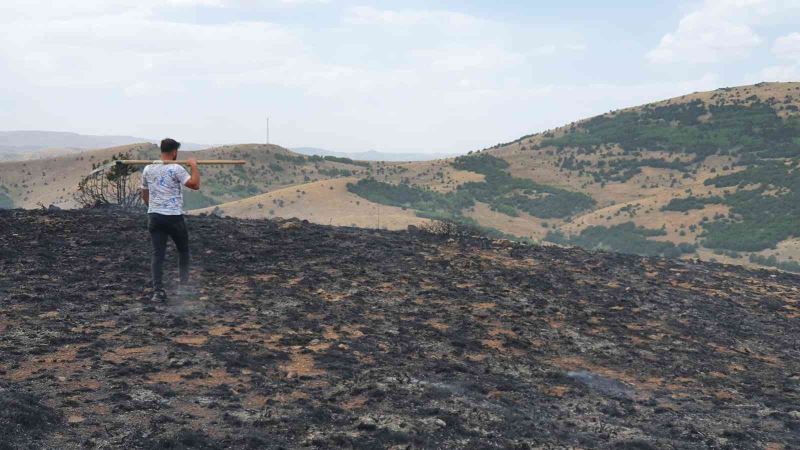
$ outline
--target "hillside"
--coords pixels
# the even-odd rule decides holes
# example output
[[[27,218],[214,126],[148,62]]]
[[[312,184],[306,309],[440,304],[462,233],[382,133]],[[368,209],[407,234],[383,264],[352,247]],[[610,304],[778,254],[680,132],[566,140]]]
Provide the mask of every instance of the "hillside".
[[[258,218],[283,216],[293,218],[301,218],[331,225],[373,228],[406,229],[409,225],[421,225],[427,221],[417,216],[412,210],[369,202],[348,191],[347,185],[357,180],[350,177],[307,183],[297,187],[288,187],[221,205],[192,211],[197,214],[209,214],[213,213],[240,218]]]
[[[733,262],[762,262],[800,271],[797,240],[800,236],[798,202],[800,194],[796,168],[800,165],[800,83],[764,83],[695,94],[600,116],[551,132],[526,138],[492,150],[492,154],[510,162],[511,174],[538,179],[587,193],[597,201],[597,208],[558,223],[546,238],[558,242],[644,253],[670,253]],[[648,230],[629,232],[632,225]]]
[[[371,166],[369,163],[355,162],[346,158],[326,157],[308,157],[296,154],[275,145],[250,144],[226,146],[191,152],[181,152],[181,158],[194,157],[201,159],[245,159],[249,164],[235,168],[207,166],[203,167],[203,189],[200,193],[186,192],[186,209],[199,208],[245,198],[268,191],[316,181],[362,173],[367,176]],[[106,149],[86,151],[76,154],[26,161],[0,162],[0,207],[35,208],[40,205],[48,206],[52,204],[64,208],[71,208],[76,206],[73,196],[80,180],[92,171],[93,167],[110,161],[113,156],[125,154],[132,159],[158,159],[159,151],[155,144],[144,143]]]
[[[387,448],[410,445],[419,448],[688,448],[787,449],[800,447],[800,325],[800,276],[714,264],[599,253],[470,238],[321,226],[297,221],[255,221],[206,217],[190,217],[197,295],[173,298],[163,307],[147,303],[148,253],[144,216],[88,210],[0,212],[0,326],[0,448]],[[169,280],[175,275],[170,255]]]
[[[151,144],[135,144],[105,149],[88,151],[75,154],[60,155],[55,157],[21,161],[0,162],[0,207],[35,208],[40,205],[48,206],[52,204],[62,207],[74,207],[73,195],[80,180],[92,171],[93,165],[108,161],[113,155],[125,153],[135,157],[152,158],[152,152],[158,150]]]
[[[385,165],[385,170],[369,174],[371,178],[352,183],[349,191],[371,202],[408,210],[422,217],[449,218],[519,238],[650,255],[696,258],[748,265],[764,265],[800,272],[800,121],[800,83],[763,83],[752,86],[719,89],[613,112],[454,159]],[[253,211],[221,205],[219,210],[246,217],[270,217]],[[305,215],[307,219],[326,224],[329,218]],[[306,201],[305,210],[314,210],[317,205]]]
[[[411,162],[367,162],[332,156],[303,156],[275,146],[253,145],[226,146],[197,153],[211,157],[246,159],[251,163],[240,169],[209,169],[202,193],[187,193],[187,207],[198,212],[249,218],[297,217],[318,223],[398,229],[430,219],[447,218],[478,227],[490,235],[639,254],[703,259],[752,266],[769,266],[800,273],[800,83],[765,83],[698,93],[609,113],[456,158]],[[36,162],[0,163],[0,207],[13,205],[28,208],[55,203],[69,208],[71,193],[81,175],[91,170],[91,161],[101,161],[120,149],[113,149],[80,156],[55,158]],[[56,167],[70,175],[47,179]],[[148,156],[158,151],[145,149]]]

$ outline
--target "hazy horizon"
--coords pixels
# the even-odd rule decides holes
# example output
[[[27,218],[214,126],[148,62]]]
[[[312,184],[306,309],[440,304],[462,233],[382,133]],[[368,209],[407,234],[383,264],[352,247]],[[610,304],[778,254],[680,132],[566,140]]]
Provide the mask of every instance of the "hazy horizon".
[[[151,137],[120,135],[88,135],[62,130],[47,130],[31,129],[29,130],[0,130],[0,151],[16,148],[20,151],[28,150],[33,152],[49,149],[73,149],[90,150],[144,142],[157,143],[164,137],[155,138]],[[392,156],[396,157],[406,155],[416,157],[426,155],[433,157],[446,156],[454,156],[468,152],[467,150],[458,152],[421,152],[410,149],[387,151],[376,149],[344,150],[333,148],[325,148],[300,145],[286,148],[293,151],[304,154],[328,154],[340,156],[363,155],[370,154]],[[199,143],[178,139],[182,144],[182,150],[189,151],[194,151],[223,146],[261,144],[265,142],[245,142]]]
[[[54,5],[44,0],[10,1],[0,4],[0,22],[6,35],[0,43],[0,82],[12,88],[0,92],[0,119],[7,130],[60,130],[89,135],[172,136],[179,140],[214,145],[266,141],[266,116],[270,116],[270,142],[287,147],[315,147],[343,152],[362,151],[452,153],[479,149],[611,110],[703,90],[768,81],[800,80],[800,35],[793,26],[800,21],[800,0],[718,0],[645,5],[625,0],[602,5],[584,1],[536,6],[521,2],[439,2],[434,10],[426,2],[360,2],[325,0],[143,0],[132,5],[122,0],[84,0]]]

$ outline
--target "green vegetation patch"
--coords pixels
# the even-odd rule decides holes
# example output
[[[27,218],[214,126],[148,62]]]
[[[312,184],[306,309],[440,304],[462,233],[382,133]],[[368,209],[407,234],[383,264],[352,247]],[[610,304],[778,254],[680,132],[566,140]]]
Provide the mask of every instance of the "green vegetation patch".
[[[565,217],[591,207],[596,203],[587,195],[536,183],[530,180],[515,178],[507,174],[508,162],[487,154],[480,153],[457,158],[452,164],[455,168],[479,173],[485,175],[485,181],[466,183],[453,192],[443,193],[421,189],[405,184],[395,185],[375,180],[371,178],[348,184],[348,190],[363,198],[376,203],[412,209],[421,217],[453,220],[473,226],[478,226],[472,220],[464,217],[461,211],[475,206],[476,201],[487,203],[494,210],[510,216],[518,216],[520,211],[542,218]]]
[[[800,273],[800,264],[796,261],[778,261],[774,255],[767,257],[759,255],[751,254],[749,258],[750,262],[764,266],[773,267],[789,272]]]
[[[717,248],[738,251],[758,251],[774,247],[779,242],[789,238],[800,236],[800,158],[787,163],[783,161],[766,161],[739,172],[707,180],[704,184],[724,188],[737,188],[737,190],[725,195],[722,202],[730,207],[733,216],[704,224],[703,245],[709,248]]]
[[[560,218],[567,217],[595,206],[595,201],[586,194],[540,184],[528,179],[516,178],[507,173],[508,163],[504,160],[485,153],[479,153],[456,158],[451,165],[457,169],[483,174],[485,178],[483,182],[468,182],[458,187],[458,193],[474,200],[489,204],[492,209],[510,216],[517,216],[521,210],[535,217],[546,218]]]
[[[599,226],[589,227],[583,230],[578,235],[566,236],[560,231],[550,231],[544,240],[559,244],[577,246],[589,249],[609,250],[626,253],[650,256],[678,257],[684,253],[691,253],[696,250],[695,246],[688,244],[682,244],[676,245],[671,242],[649,240],[648,237],[662,236],[667,233],[662,229],[649,229],[638,227],[632,222],[628,222],[621,224],[609,227]]]
[[[504,170],[509,167],[509,163],[503,159],[495,157],[487,153],[477,153],[458,157],[450,164],[456,169],[474,172],[488,176],[501,174],[505,174]]]
[[[696,209],[703,210],[707,204],[719,204],[723,202],[722,198],[718,196],[714,196],[702,198],[700,197],[690,196],[685,198],[672,198],[669,203],[661,208],[661,211],[676,211],[683,212]]]
[[[324,176],[336,178],[334,177],[348,177],[353,175],[352,171],[345,169],[330,168],[330,169],[321,168],[318,172]]]
[[[418,217],[444,221],[451,221],[473,230],[478,231],[480,235],[495,238],[503,238],[520,241],[530,242],[502,232],[493,228],[482,226],[472,218],[465,217],[460,213],[464,209],[474,206],[473,200],[459,192],[442,193],[420,189],[403,184],[396,185],[369,179],[360,179],[357,183],[348,183],[347,187],[350,192],[375,203],[413,209]]]
[[[297,165],[301,165],[305,164],[307,160],[305,156],[299,155],[296,156],[292,155],[287,155],[278,153],[274,156],[277,160],[291,163]]]
[[[631,111],[597,117],[587,120],[577,129],[560,137],[543,141],[542,145],[551,145],[561,148],[568,147],[589,149],[605,144],[617,144],[627,153],[648,150],[660,150],[680,153],[693,154],[702,159],[716,153],[727,152],[740,154],[763,151],[775,146],[782,146],[800,153],[800,146],[794,139],[800,133],[800,122],[795,118],[784,120],[766,103],[758,102],[748,105],[706,105],[699,100],[687,103],[645,108],[641,111]],[[700,120],[705,116],[708,120]]]
[[[347,187],[350,192],[375,203],[413,209],[422,214],[427,214],[426,217],[435,216],[452,219],[460,217],[463,209],[474,206],[474,201],[468,197],[457,193],[439,193],[434,191],[424,190],[402,184],[394,185],[369,178],[360,180],[356,183],[348,183]]]
[[[797,117],[781,118],[771,106],[756,99],[752,104],[741,103],[729,105],[715,104],[707,105],[698,99],[688,103],[646,107],[639,111],[629,111],[592,118],[573,128],[563,136],[543,140],[541,146],[554,146],[559,149],[574,148],[581,154],[592,154],[604,147],[617,144],[622,150],[624,155],[632,155],[638,158],[612,161],[605,167],[598,166],[599,170],[591,172],[596,181],[625,181],[641,172],[641,168],[646,166],[671,169],[686,172],[692,164],[704,161],[706,157],[716,154],[734,155],[741,158],[740,164],[767,158],[800,156],[800,121]],[[694,156],[690,162],[640,157],[643,151],[663,151]],[[561,162],[561,167],[572,170],[584,170],[583,161],[565,158]]]
[[[359,166],[364,167],[370,167],[370,163],[366,161],[357,161],[350,158],[343,157],[329,156],[325,156],[320,159],[327,161],[339,163]]]
[[[217,205],[219,202],[210,197],[205,195],[200,191],[196,191],[187,189],[183,191],[184,205],[184,209],[189,210],[198,209],[207,207]]]

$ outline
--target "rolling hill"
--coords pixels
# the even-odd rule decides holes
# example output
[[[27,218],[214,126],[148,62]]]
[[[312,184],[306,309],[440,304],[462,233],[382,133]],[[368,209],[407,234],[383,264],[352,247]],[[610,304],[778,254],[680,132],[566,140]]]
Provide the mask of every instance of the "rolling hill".
[[[275,190],[248,198],[224,204],[222,208],[216,206],[194,211],[196,213],[217,213],[240,218],[257,218],[281,216],[288,217],[301,217],[330,225],[372,228],[404,229],[411,225],[421,225],[427,221],[416,215],[413,210],[366,201],[357,195],[348,191],[347,185],[357,179],[349,177],[314,182]]]
[[[459,157],[433,161],[384,164],[349,184],[348,191],[370,202],[412,211],[420,217],[453,219],[499,234],[538,241],[641,254],[704,259],[737,264],[770,266],[800,271],[800,171],[800,83],[762,83],[693,94],[612,112]],[[241,203],[219,205],[218,212],[245,217],[270,217],[269,211],[258,211]],[[336,215],[310,215],[318,207],[309,199],[297,213],[301,217],[325,224],[336,220]],[[405,223],[382,223],[382,227],[401,228]]]
[[[276,146],[242,145],[205,150],[203,156],[247,158],[252,163],[240,170],[208,169],[203,193],[188,195],[188,206],[199,212],[250,218],[297,217],[320,223],[398,229],[429,219],[448,218],[498,236],[638,254],[703,259],[800,271],[800,83],[764,83],[702,92],[612,112],[454,158],[411,162],[368,162],[339,157],[299,155]],[[69,207],[65,196],[92,164],[74,156],[38,161],[0,164],[0,202],[28,208],[57,201]],[[99,151],[82,156],[97,162],[123,150],[156,152],[140,146]],[[50,181],[44,175],[57,168],[68,173],[75,164],[81,167],[69,176]]]
[[[186,209],[198,208],[243,199],[265,192],[337,177],[358,175],[367,177],[371,164],[338,157],[306,157],[273,145],[249,144],[212,148],[194,152],[181,152],[181,158],[194,157],[201,159],[244,159],[248,161],[247,166],[231,168],[203,167],[203,191],[186,193]],[[64,208],[71,208],[77,206],[73,196],[79,182],[97,166],[107,163],[115,156],[125,155],[132,159],[156,159],[160,153],[156,145],[148,143],[142,143],[35,160],[0,162],[0,206],[27,208],[54,205]]]

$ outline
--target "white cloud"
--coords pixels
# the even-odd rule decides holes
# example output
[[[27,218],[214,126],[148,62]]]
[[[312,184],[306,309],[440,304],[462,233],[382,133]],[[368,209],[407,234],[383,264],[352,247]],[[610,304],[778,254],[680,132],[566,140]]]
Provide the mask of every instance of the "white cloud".
[[[352,24],[377,25],[400,25],[404,26],[421,25],[428,25],[445,26],[449,28],[460,28],[476,26],[485,21],[473,16],[457,12],[430,10],[383,10],[369,6],[350,7],[345,21]]]
[[[760,73],[762,80],[773,81],[797,81],[800,77],[800,33],[794,32],[777,38],[772,47],[772,52],[783,64],[774,65],[763,69]]]
[[[0,42],[0,56],[10,62],[10,66],[31,80],[45,86],[66,87],[119,84],[125,88],[147,81],[163,84],[178,84],[185,80],[207,80],[222,81],[244,77],[249,73],[271,68],[276,73],[302,56],[304,49],[302,42],[292,31],[274,24],[250,22],[206,25],[167,22],[132,11],[121,14],[101,17],[84,17],[36,22],[25,21],[7,25],[4,30],[8,37]]]
[[[755,30],[758,26],[776,22],[791,23],[800,20],[800,0],[705,0],[701,5],[684,16],[680,21],[676,30],[663,36],[657,47],[646,54],[647,60],[656,64],[681,63],[712,63],[744,57],[757,47],[764,43],[764,38]]]
[[[43,17],[28,13],[39,6],[14,9],[16,18],[5,25],[0,43],[0,56],[19,75],[35,85],[62,88],[103,85],[117,88],[130,97],[179,90],[188,81],[203,81],[224,86],[239,84],[269,84],[306,89],[314,95],[327,96],[349,91],[366,92],[397,83],[403,86],[427,76],[429,83],[440,84],[445,82],[436,72],[498,71],[522,62],[523,56],[503,48],[503,44],[487,42],[480,45],[455,46],[439,40],[444,35],[440,32],[430,48],[415,49],[410,42],[404,50],[407,60],[403,67],[370,69],[365,65],[339,64],[323,61],[307,43],[304,29],[263,22],[236,22],[205,24],[167,21],[157,14],[156,5],[164,3],[153,0],[141,0],[133,6],[122,0],[83,0],[78,8],[56,7]],[[457,27],[481,23],[479,19],[458,13],[416,11],[388,12],[367,8],[356,8],[360,17],[378,21],[387,20],[398,25],[422,23],[435,24],[442,21]],[[183,6],[199,5],[228,7],[234,4],[324,3],[328,0],[168,0],[171,4]],[[349,21],[354,10],[346,12]]]
[[[716,62],[720,60],[744,55],[751,49],[761,43],[762,39],[747,25],[735,23],[728,19],[716,16],[707,11],[696,11],[682,18],[676,31],[663,36],[657,48],[650,51],[647,55],[648,60],[653,63],[669,63],[680,62],[701,63]]]
[[[35,86],[50,88],[103,87],[114,88],[128,96],[145,96],[184,90],[187,83],[204,82],[219,86],[241,83],[255,83],[302,87],[313,85],[342,76],[348,70],[316,61],[303,41],[302,30],[283,25],[255,21],[202,24],[166,20],[157,13],[166,4],[180,7],[197,6],[230,7],[238,5],[273,5],[309,3],[318,4],[328,0],[140,0],[136,3],[120,0],[82,0],[69,7],[59,2],[42,14],[36,14],[37,10],[50,1],[32,0],[23,6],[0,4],[0,16],[8,20],[0,32],[0,58],[18,77]],[[1,14],[6,7],[13,12],[13,16]]]
[[[330,0],[280,0],[281,3],[290,5],[311,4],[326,4],[331,3]]]
[[[159,1],[83,0],[56,3],[50,0],[0,1],[0,85],[14,86],[14,92],[2,93],[15,108],[0,108],[0,121],[8,128],[66,128],[94,134],[117,133],[150,136],[170,134],[201,142],[241,142],[261,138],[265,109],[271,109],[274,136],[281,144],[404,150],[472,149],[615,108],[714,87],[721,81],[712,74],[689,82],[631,82],[615,85],[598,83],[572,84],[566,81],[572,63],[562,55],[586,50],[587,38],[569,28],[516,26],[458,12],[438,10],[384,10],[371,7],[341,8],[325,19],[293,25],[253,20],[252,10],[323,4],[320,0],[178,0]],[[215,17],[241,18],[197,23],[192,7],[231,8]],[[168,112],[154,106],[156,96],[167,94],[173,104]],[[785,44],[775,44],[775,52],[786,53]]]
[[[232,7],[261,7],[286,6],[324,4],[330,3],[330,0],[167,0],[169,4],[180,6],[205,6],[231,8]]]
[[[444,47],[432,49],[415,50],[411,52],[419,67],[429,67],[435,71],[460,72],[471,70],[490,70],[494,72],[506,69],[524,63],[525,59],[523,55],[506,50],[500,47],[488,44],[483,46],[465,47]]]
[[[772,48],[772,51],[778,58],[800,60],[800,32],[794,32],[787,35],[777,38]]]
[[[800,77],[800,64],[796,64],[792,65],[778,65],[765,68],[760,72],[760,80],[765,81],[780,82],[797,81]]]
[[[258,7],[262,8],[279,7],[288,7],[304,5],[328,4],[331,0],[135,0],[78,0],[64,1],[42,0],[24,0],[24,2],[11,0],[0,1],[0,23],[15,22],[22,20],[40,21],[57,18],[66,19],[71,19],[88,16],[97,17],[112,15],[137,13],[142,16],[149,16],[158,11],[171,8],[186,9],[196,7],[230,8],[239,7]]]

